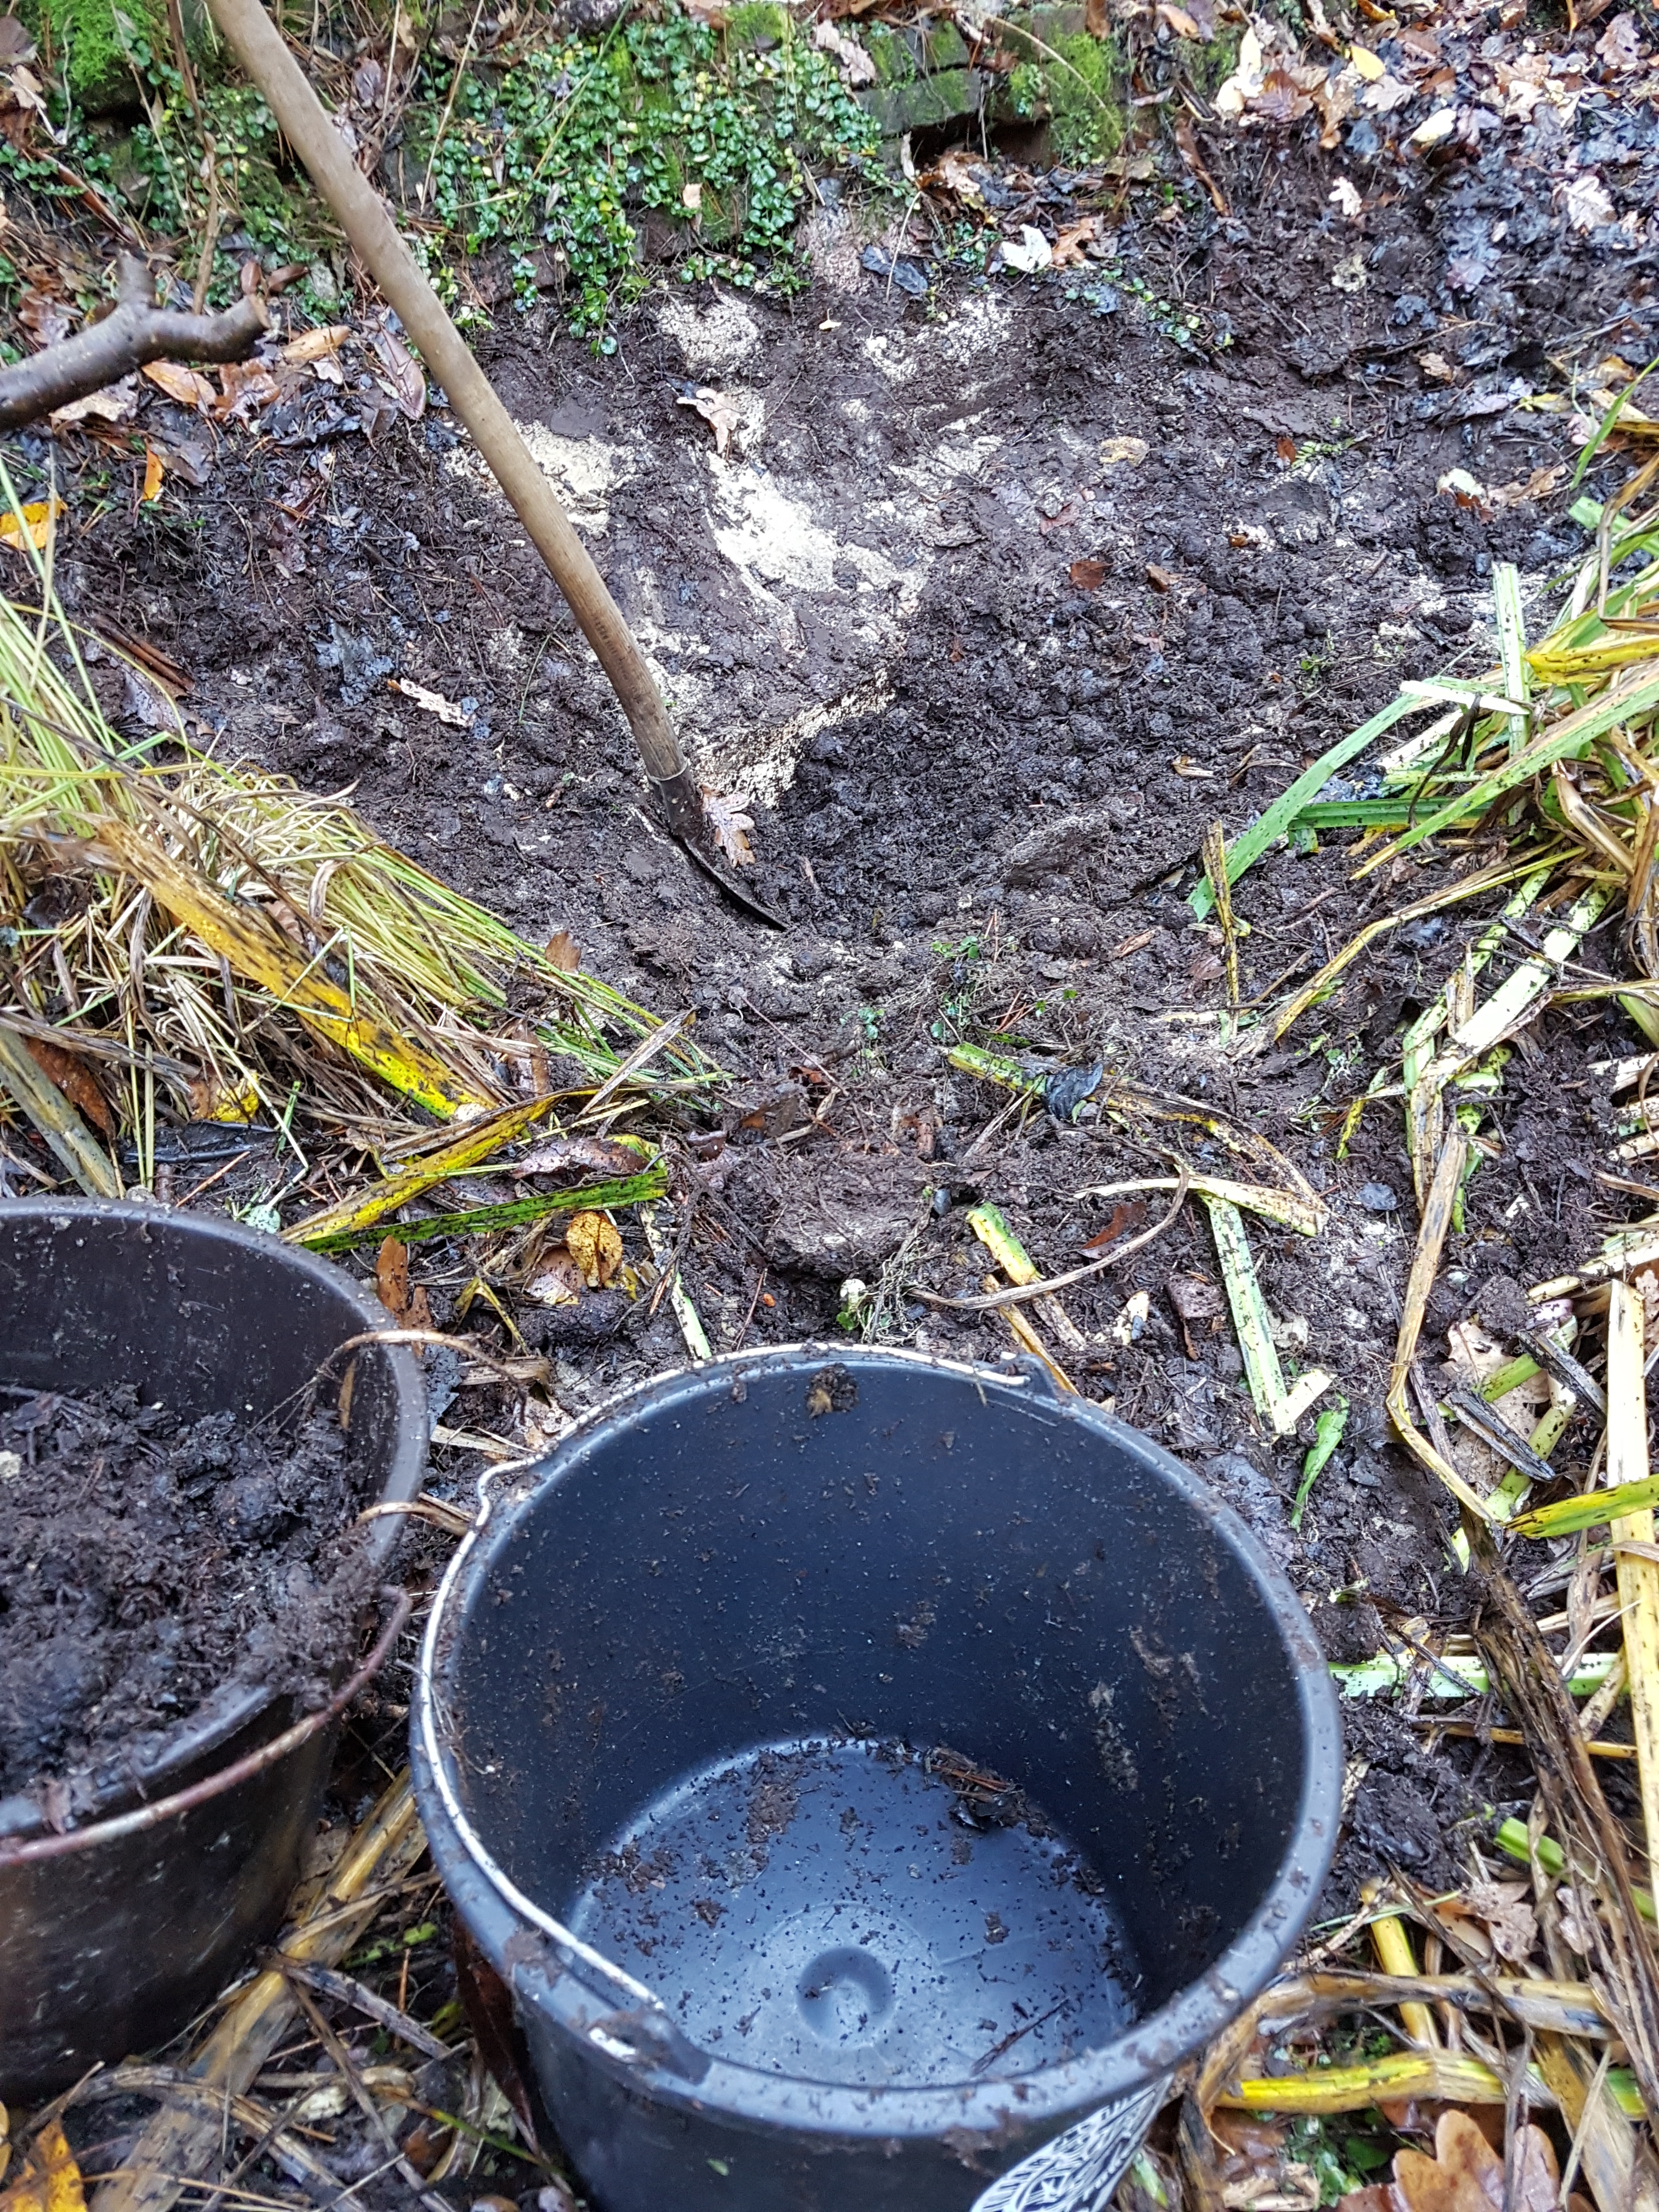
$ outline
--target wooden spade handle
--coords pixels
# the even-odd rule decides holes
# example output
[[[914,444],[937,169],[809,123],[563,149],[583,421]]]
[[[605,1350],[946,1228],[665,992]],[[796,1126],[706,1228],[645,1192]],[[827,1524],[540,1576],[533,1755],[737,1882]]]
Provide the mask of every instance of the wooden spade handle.
[[[647,774],[657,787],[675,830],[693,839],[701,836],[701,800],[667,713],[637,641],[517,427],[401,236],[381,197],[360,170],[260,0],[208,0],[211,15],[321,193],[477,447],[570,606],[611,684],[629,723]]]

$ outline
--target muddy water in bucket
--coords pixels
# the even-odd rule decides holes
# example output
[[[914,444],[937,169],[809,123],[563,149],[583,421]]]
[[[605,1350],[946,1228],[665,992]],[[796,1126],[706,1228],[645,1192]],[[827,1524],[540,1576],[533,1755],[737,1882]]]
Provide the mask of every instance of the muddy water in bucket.
[[[608,2212],[1098,2212],[1182,2055],[1213,2035],[1275,1969],[1316,1901],[1334,1838],[1340,1767],[1337,1722],[1322,1661],[1295,1599],[1236,1521],[1170,1455],[1079,1401],[1060,1401],[1035,1378],[979,1373],[910,1355],[801,1349],[722,1362],[656,1383],[586,1421],[543,1468],[501,1483],[435,1606],[414,1714],[416,1779],[433,1851],[473,1936],[512,1989],[540,2090],[593,2203]]]

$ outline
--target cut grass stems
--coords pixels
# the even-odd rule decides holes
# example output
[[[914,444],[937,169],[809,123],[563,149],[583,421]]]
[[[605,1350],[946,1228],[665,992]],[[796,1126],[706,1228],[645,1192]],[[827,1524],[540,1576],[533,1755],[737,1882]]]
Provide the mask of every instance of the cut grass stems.
[[[78,635],[53,595],[51,540],[35,559],[40,610],[0,598],[0,1023],[15,1040],[45,1048],[56,1089],[100,1117],[151,1184],[157,1121],[295,1120],[384,1153],[439,1121],[482,1120],[557,1087],[568,1097],[611,1085],[607,1113],[705,1095],[720,1073],[683,1035],[668,1035],[646,1064],[629,1066],[641,1042],[659,1035],[659,1019],[592,976],[569,969],[383,842],[342,799],[312,796],[260,769],[224,765],[190,742],[177,713],[143,669],[130,666],[164,727],[130,740],[111,727],[88,675]],[[96,1142],[30,1109],[27,1077],[5,1085],[85,1188],[100,1183]],[[49,1050],[73,1054],[68,1081]]]

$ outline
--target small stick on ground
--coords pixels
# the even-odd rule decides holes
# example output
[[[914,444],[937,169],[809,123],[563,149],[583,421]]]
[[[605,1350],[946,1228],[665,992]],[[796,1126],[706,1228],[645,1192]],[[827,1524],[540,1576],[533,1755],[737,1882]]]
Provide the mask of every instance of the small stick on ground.
[[[222,363],[245,361],[270,324],[265,300],[257,292],[246,295],[232,307],[215,316],[181,313],[155,307],[148,269],[135,255],[121,256],[117,306],[113,312],[76,335],[0,371],[0,431],[12,430],[110,386],[150,362],[163,360]]]

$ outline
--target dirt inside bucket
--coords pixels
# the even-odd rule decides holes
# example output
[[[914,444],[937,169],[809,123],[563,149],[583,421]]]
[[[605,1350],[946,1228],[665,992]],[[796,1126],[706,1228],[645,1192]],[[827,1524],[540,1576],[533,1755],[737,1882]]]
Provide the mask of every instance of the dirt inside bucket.
[[[31,1785],[74,1802],[76,1781],[119,1752],[134,1765],[152,1765],[169,1732],[234,1677],[314,1702],[362,1598],[363,1561],[348,1528],[361,1498],[343,1437],[331,1412],[313,1413],[290,1434],[228,1409],[191,1420],[125,1382],[83,1397],[0,1389],[0,1799]]]

